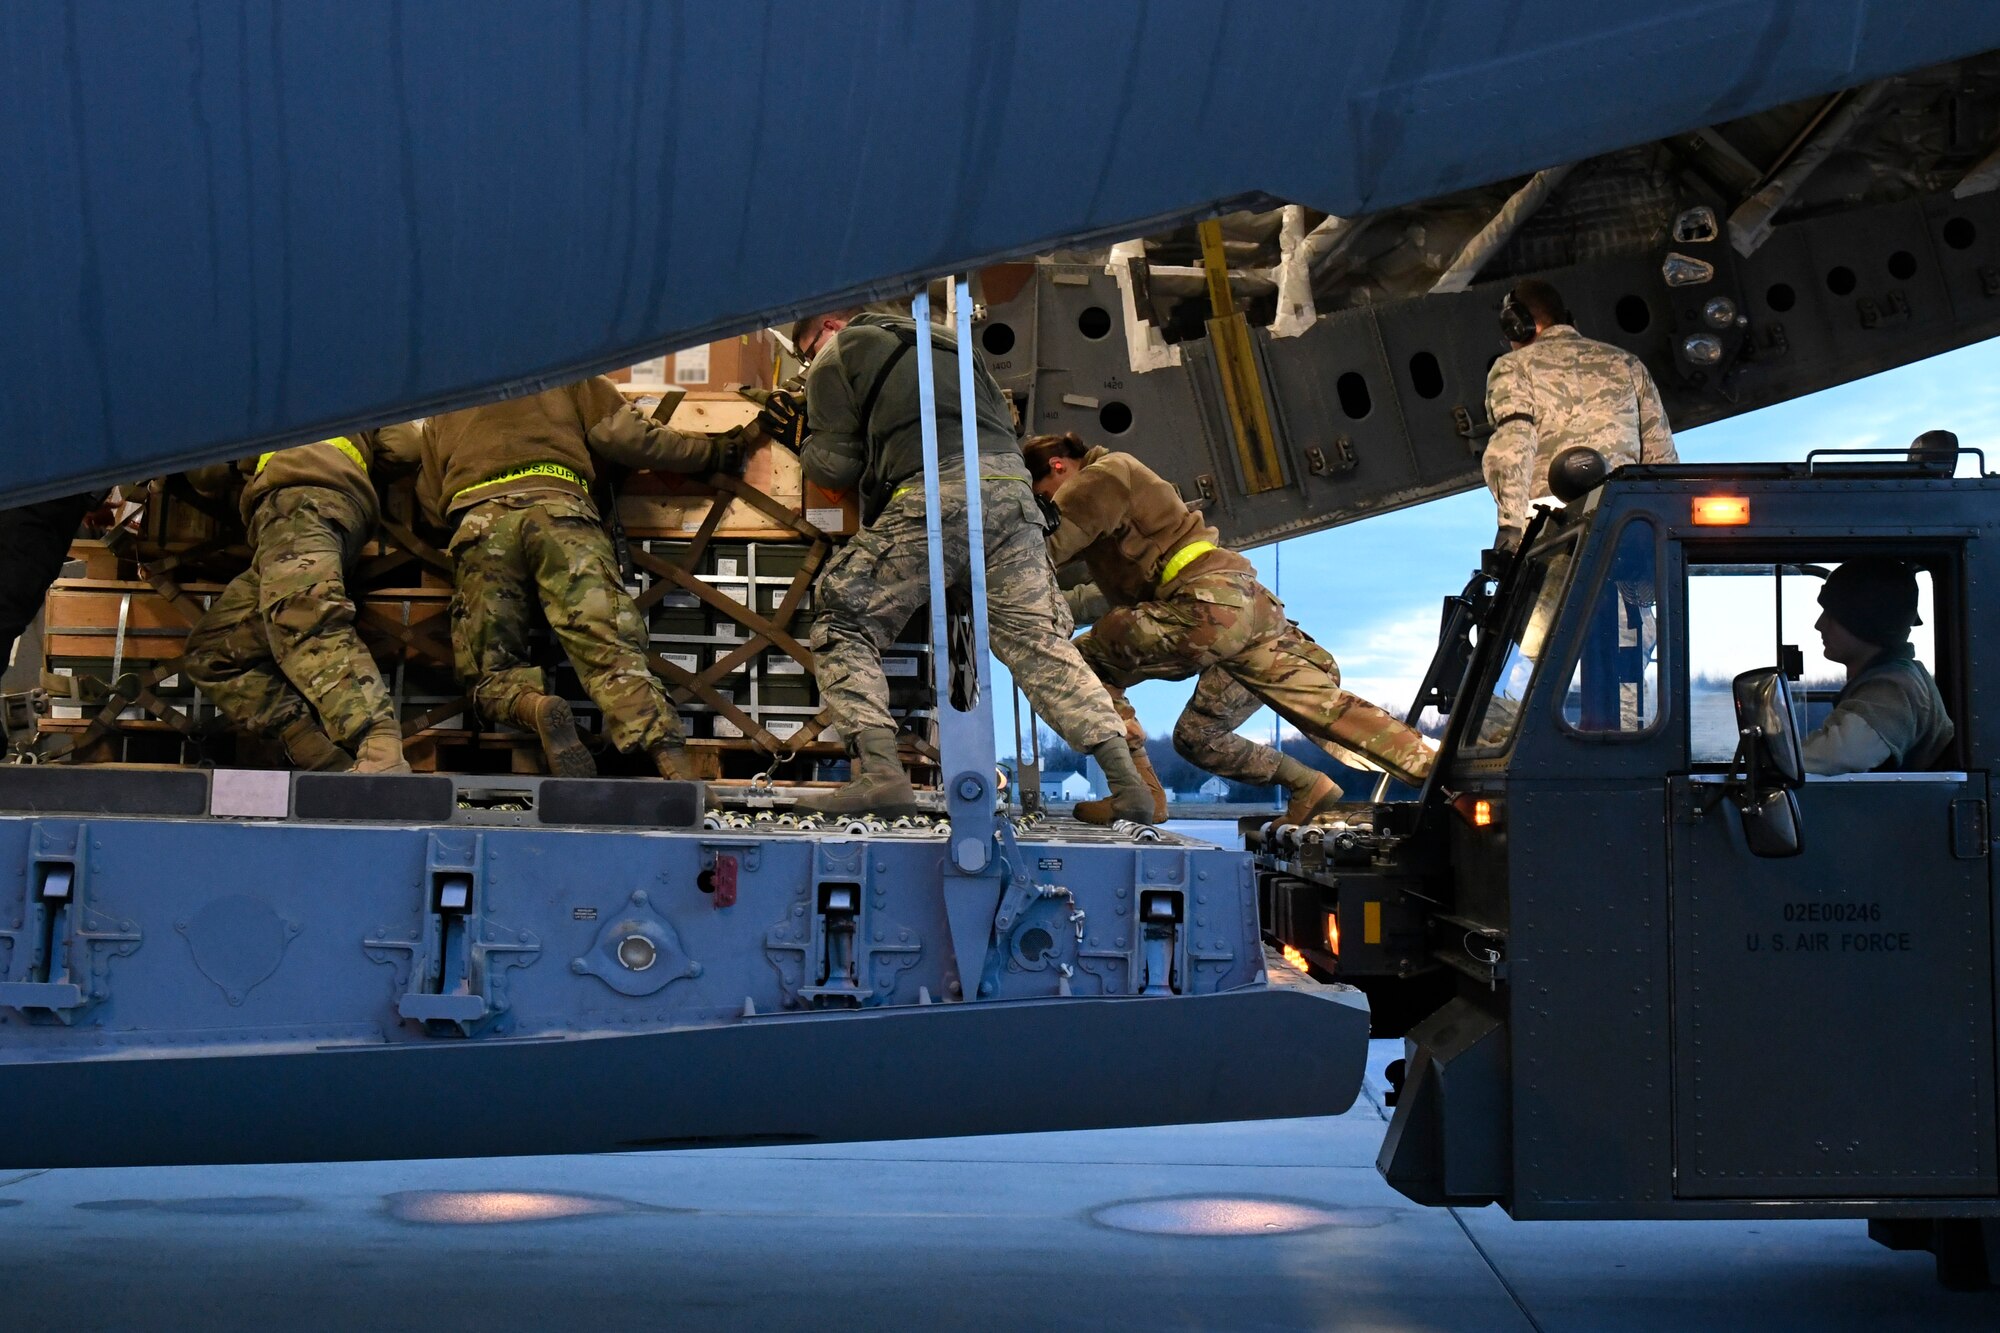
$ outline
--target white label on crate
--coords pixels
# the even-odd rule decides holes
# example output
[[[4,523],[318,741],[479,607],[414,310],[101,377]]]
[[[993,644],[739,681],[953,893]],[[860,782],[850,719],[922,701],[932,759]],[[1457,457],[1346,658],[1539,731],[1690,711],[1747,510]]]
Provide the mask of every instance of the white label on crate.
[[[714,637],[720,639],[736,640],[743,636],[742,628],[732,622],[726,621],[721,621],[715,627]]]
[[[176,674],[160,680],[155,687],[156,690],[166,690],[176,688],[179,684],[179,676]]]
[[[705,513],[688,511],[682,514],[678,530],[690,532],[698,531],[705,517]]]
[[[705,344],[700,346],[683,350],[673,355],[674,369],[674,383],[679,384],[706,384],[710,375],[710,348]]]
[[[833,530],[842,527],[844,522],[844,515],[842,509],[835,507],[808,507],[805,515],[808,522],[814,526],[826,530]]]
[[[65,677],[73,677],[73,668],[66,666],[50,668],[50,674]]]
[[[700,655],[693,653],[664,653],[660,655],[663,660],[678,668],[691,674],[696,673],[700,670]]]
[[[58,704],[51,704],[51,716],[56,719],[69,720],[81,719],[83,715],[83,710],[81,706],[77,706]]]
[[[780,739],[788,739],[795,735],[806,724],[801,719],[769,719],[762,724],[770,734]]]
[[[717,738],[732,739],[744,737],[744,733],[737,725],[725,718],[717,717],[714,722],[713,727],[714,733]]]
[[[806,673],[803,664],[788,656],[774,656],[766,659],[764,669],[766,675],[779,675],[802,676]]]
[[[722,557],[718,556],[715,561],[715,574],[719,577],[732,578],[739,577],[739,560],[734,557]]]
[[[890,677],[917,677],[919,673],[919,661],[913,658],[884,657],[881,662],[884,675]]]
[[[693,592],[682,590],[664,593],[659,599],[657,605],[663,608],[674,608],[678,609],[695,608],[701,605],[700,600]]]

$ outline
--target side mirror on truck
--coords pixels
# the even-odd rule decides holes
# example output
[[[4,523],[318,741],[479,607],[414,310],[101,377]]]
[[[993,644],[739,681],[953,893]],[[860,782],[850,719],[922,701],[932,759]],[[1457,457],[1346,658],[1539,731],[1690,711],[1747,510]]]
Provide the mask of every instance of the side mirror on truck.
[[[1786,678],[1779,668],[1762,668],[1739,674],[1731,684],[1740,738],[1738,760],[1743,776],[1727,797],[1736,808],[1747,847],[1755,856],[1776,858],[1798,855],[1803,850],[1801,818],[1795,789],[1804,783],[1802,750]]]

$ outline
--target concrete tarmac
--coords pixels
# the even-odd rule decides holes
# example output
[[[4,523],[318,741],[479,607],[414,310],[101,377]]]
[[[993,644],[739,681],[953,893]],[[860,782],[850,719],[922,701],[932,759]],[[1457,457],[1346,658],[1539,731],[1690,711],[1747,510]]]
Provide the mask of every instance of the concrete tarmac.
[[[1377,1042],[1368,1092],[1347,1115],[1312,1120],[884,1144],[584,1157],[0,1174],[0,1303],[8,1328],[269,1330],[722,1329],[1433,1329],[1450,1330],[2000,1328],[2000,1293],[1959,1294],[1936,1287],[1928,1255],[1892,1253],[1867,1241],[1862,1222],[1654,1223],[1514,1223],[1497,1210],[1418,1209],[1388,1189],[1372,1167],[1385,1125],[1379,1070],[1401,1043]]]

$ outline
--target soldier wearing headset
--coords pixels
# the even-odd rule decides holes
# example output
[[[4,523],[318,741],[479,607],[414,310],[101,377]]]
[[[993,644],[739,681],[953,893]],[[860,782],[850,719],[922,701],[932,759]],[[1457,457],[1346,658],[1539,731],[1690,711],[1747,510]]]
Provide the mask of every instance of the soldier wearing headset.
[[[1483,455],[1483,473],[1496,502],[1499,529],[1494,548],[1504,553],[1518,547],[1534,502],[1549,496],[1548,470],[1553,460],[1567,449],[1582,445],[1601,455],[1610,470],[1628,463],[1677,463],[1670,427],[1655,383],[1641,359],[1617,347],[1582,336],[1556,289],[1545,281],[1530,279],[1518,283],[1506,296],[1500,312],[1501,329],[1512,349],[1493,364],[1487,380],[1487,413],[1495,428]]]

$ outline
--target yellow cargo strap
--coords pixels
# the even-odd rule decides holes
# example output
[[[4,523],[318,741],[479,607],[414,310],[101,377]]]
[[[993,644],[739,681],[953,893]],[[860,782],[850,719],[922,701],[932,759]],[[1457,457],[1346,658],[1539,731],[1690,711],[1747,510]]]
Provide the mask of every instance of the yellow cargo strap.
[[[471,492],[487,487],[531,476],[548,476],[567,481],[587,491],[589,487],[588,481],[576,471],[560,464],[545,462],[527,465],[507,471],[464,488],[454,494],[447,504],[446,509],[454,507]]]
[[[1199,540],[1187,544],[1171,555],[1163,566],[1158,582],[1161,587],[1168,584],[1191,563],[1201,556],[1218,549],[1215,543]]]
[[[353,461],[365,474],[369,469],[368,460],[350,438],[343,436],[338,436],[319,442],[333,445]],[[260,454],[256,463],[255,472],[260,474],[279,450]]]
[[[891,501],[899,499],[909,492],[921,489],[921,483],[907,483],[897,488],[892,494]],[[1026,480],[1016,475],[988,475],[982,474],[979,479],[983,481],[989,480],[998,481],[1021,481]]]

